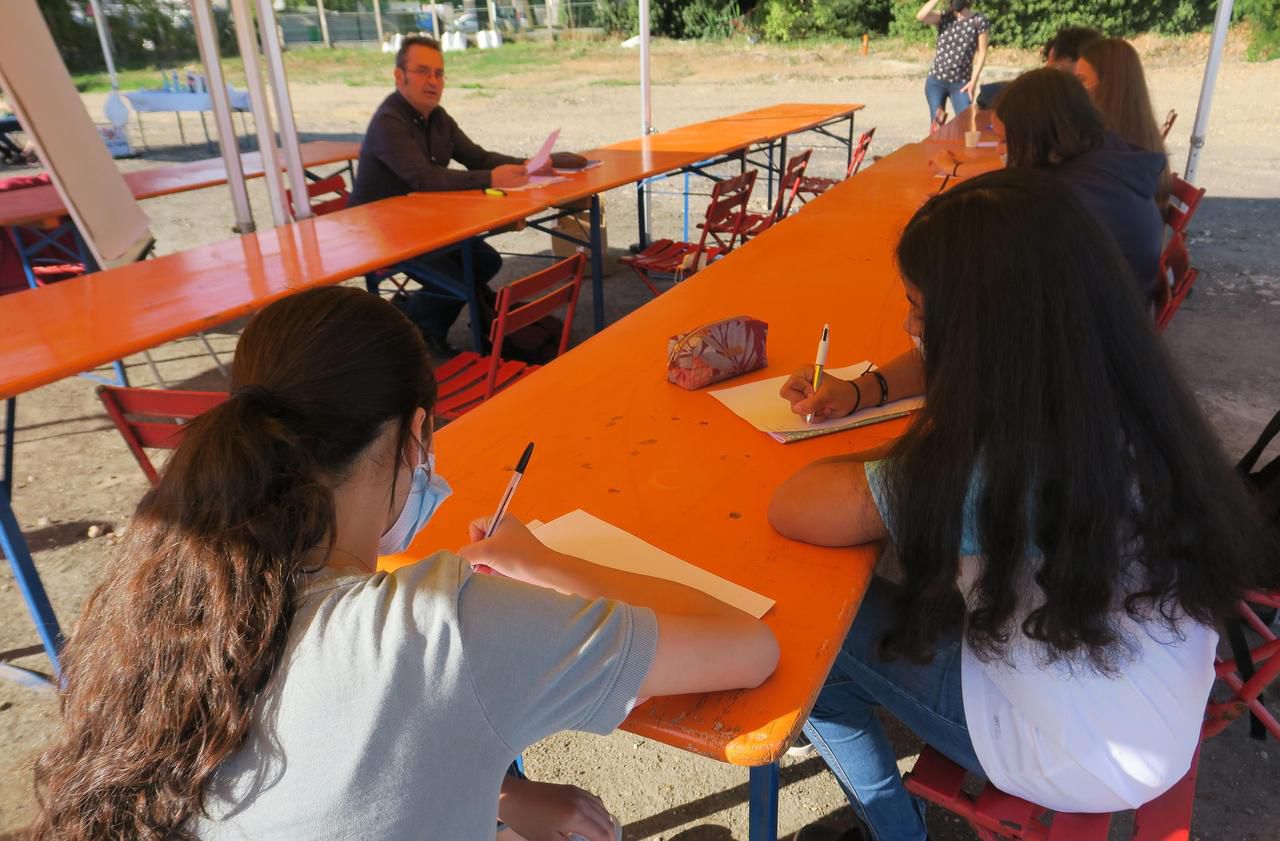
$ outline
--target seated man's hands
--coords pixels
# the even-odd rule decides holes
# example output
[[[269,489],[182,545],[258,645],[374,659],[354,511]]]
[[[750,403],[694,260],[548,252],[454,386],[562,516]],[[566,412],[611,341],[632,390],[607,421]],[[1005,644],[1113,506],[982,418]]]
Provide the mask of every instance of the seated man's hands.
[[[505,189],[522,186],[527,183],[529,174],[523,165],[505,164],[494,168],[491,172],[491,187],[499,189]]]

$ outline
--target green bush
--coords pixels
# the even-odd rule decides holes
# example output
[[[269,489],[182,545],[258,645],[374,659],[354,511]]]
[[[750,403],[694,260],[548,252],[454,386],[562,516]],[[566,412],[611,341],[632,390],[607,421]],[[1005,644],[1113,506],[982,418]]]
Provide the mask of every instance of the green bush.
[[[891,36],[900,38],[908,42],[919,43],[933,42],[934,36],[934,29],[921,24],[915,17],[922,4],[916,0],[894,0],[891,12],[891,17],[888,32]]]
[[[737,0],[693,0],[681,10],[681,16],[683,28],[682,37],[704,39],[721,39],[730,37],[733,33],[733,23],[741,15]]]
[[[893,0],[766,0],[761,28],[766,38],[778,41],[786,41],[817,36],[828,36],[844,38],[858,38],[864,33],[884,33],[888,27]]]
[[[113,6],[107,20],[114,58],[118,69],[165,67],[199,62],[199,53],[189,15],[175,13],[172,6],[152,0],[123,0]],[[93,19],[76,20],[66,0],[40,0],[40,7],[65,63],[71,73],[100,72],[106,69]],[[214,8],[214,18],[222,57],[239,55],[233,23],[225,9]]]
[[[1246,58],[1251,61],[1264,61],[1280,58],[1280,0],[1242,0],[1236,7],[1237,13],[1246,17],[1250,22],[1251,36]]]
[[[639,29],[638,4],[635,0],[596,0],[599,25],[613,33],[629,36],[637,34]],[[688,4],[687,0],[650,0],[650,27],[653,35],[676,38],[685,37],[684,9]]]

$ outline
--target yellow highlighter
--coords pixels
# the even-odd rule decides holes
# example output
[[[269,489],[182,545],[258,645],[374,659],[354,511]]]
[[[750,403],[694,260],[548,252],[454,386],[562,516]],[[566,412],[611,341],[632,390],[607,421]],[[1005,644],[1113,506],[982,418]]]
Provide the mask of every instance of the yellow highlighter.
[[[815,396],[821,385],[824,374],[824,369],[827,359],[829,344],[829,324],[824,324],[817,350],[812,383]],[[805,420],[807,425],[811,425],[813,418],[813,412],[807,414]]]

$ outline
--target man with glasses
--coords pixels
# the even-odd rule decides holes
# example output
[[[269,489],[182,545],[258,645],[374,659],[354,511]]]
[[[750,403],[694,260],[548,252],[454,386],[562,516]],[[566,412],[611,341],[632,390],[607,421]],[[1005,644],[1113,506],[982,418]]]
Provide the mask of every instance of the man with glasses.
[[[354,206],[408,193],[518,187],[529,180],[523,159],[485,150],[469,138],[439,103],[445,87],[444,57],[437,42],[425,36],[405,37],[397,54],[394,74],[396,90],[383,101],[371,120],[363,142],[350,204]],[[443,295],[429,287],[393,301],[418,325],[433,355],[442,360],[458,353],[447,341],[447,333],[465,304],[462,298]],[[461,290],[465,281],[460,249],[439,257],[418,256],[393,268],[416,277],[442,277]],[[482,310],[491,314],[495,297],[487,282],[502,268],[501,256],[490,246],[478,239],[472,241],[474,291]],[[448,168],[451,161],[458,161],[466,170]],[[561,165],[556,155],[552,164]]]

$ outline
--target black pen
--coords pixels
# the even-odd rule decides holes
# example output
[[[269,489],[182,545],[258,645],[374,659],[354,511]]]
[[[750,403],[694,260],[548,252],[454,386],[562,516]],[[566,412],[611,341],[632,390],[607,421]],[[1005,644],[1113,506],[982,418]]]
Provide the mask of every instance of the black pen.
[[[502,520],[526,469],[532,454],[534,443],[530,442],[525,448],[512,477],[485,534],[485,539],[492,537]]]

